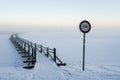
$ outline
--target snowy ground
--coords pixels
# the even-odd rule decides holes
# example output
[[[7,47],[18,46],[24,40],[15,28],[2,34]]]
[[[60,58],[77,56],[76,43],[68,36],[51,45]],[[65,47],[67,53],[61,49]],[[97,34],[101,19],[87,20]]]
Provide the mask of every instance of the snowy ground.
[[[47,46],[51,48],[57,48],[57,56],[63,61],[67,63],[67,66],[57,67],[55,63],[48,58],[44,57],[45,56],[41,54],[37,54],[37,62],[34,69],[30,70],[23,69],[22,66],[23,66],[21,57],[19,55],[9,40],[10,35],[0,35],[0,80],[120,80],[120,57],[119,59],[120,53],[120,44],[119,42],[120,38],[120,34],[119,30],[109,30],[107,31],[102,29],[98,30],[99,29],[95,29],[86,35],[86,64],[84,73],[81,69],[82,63],[82,33],[76,30],[76,32],[35,32],[19,34],[21,35],[19,36],[42,45]]]

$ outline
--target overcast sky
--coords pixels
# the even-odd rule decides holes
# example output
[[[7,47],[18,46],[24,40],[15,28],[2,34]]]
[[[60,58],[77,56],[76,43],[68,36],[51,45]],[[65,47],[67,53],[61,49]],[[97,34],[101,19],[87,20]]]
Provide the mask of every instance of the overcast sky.
[[[14,29],[14,30],[18,29],[33,28],[33,25],[35,29],[37,27],[42,28],[60,28],[64,29],[78,26],[80,21],[85,20],[83,19],[90,21],[92,25],[92,26],[99,27],[120,27],[120,0],[0,0],[0,31],[4,31],[7,29]]]

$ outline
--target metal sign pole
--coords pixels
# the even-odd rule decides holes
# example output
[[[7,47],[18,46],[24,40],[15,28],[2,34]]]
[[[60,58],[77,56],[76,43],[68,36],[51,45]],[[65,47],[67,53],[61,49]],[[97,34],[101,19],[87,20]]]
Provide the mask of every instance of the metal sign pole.
[[[83,65],[82,69],[84,72],[85,66],[85,32],[83,35]]]

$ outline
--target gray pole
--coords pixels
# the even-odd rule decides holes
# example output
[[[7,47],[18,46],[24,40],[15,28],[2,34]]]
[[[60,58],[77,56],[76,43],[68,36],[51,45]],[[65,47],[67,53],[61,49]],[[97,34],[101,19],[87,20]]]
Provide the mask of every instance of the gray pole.
[[[85,32],[83,35],[83,64],[82,69],[84,72],[85,66]]]

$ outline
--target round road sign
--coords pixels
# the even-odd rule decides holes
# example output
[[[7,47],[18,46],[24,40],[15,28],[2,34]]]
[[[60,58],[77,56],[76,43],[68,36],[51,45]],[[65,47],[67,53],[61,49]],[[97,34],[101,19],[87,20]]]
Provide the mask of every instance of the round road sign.
[[[84,33],[88,33],[90,31],[91,27],[90,23],[87,21],[85,20],[81,22],[79,26],[80,31]]]

